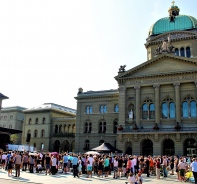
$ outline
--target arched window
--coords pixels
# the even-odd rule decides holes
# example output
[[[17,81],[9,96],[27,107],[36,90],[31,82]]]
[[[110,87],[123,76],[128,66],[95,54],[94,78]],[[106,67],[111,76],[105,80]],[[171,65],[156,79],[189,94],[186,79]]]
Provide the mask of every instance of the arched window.
[[[143,104],[142,109],[143,113],[142,111],[142,117],[143,119],[147,119],[148,117],[148,105],[147,104]]]
[[[183,102],[182,105],[182,113],[184,118],[188,118],[189,117],[188,113],[189,111],[188,106],[188,102]]]
[[[42,138],[45,137],[45,130],[41,130],[41,136]]]
[[[161,108],[162,112],[162,118],[165,119],[169,119],[167,118],[174,119],[176,116],[176,109],[175,104],[171,98],[167,97],[163,100],[162,106],[162,110]]]
[[[176,103],[172,102],[170,104],[170,118],[175,118],[175,104]]]
[[[192,119],[194,116],[195,118],[197,113],[196,108],[196,102],[195,101],[191,101],[190,104],[190,111]]]
[[[43,118],[42,121],[43,124],[45,124],[45,118]]]
[[[36,118],[35,123],[36,124],[38,124],[38,118]]]
[[[183,47],[180,49],[180,55],[183,57],[185,57],[185,51]]]
[[[190,47],[186,47],[186,57],[189,58],[191,57],[191,54]]]
[[[119,110],[118,105],[117,103],[114,107],[114,112],[118,112]]]
[[[91,133],[92,129],[92,123],[90,122],[85,122],[85,128],[84,133]]]
[[[59,133],[62,133],[62,125],[59,125]]]
[[[99,124],[99,129],[98,133],[106,133],[106,122],[104,121],[100,121]]]
[[[92,114],[92,106],[87,106],[86,109],[86,114]]]
[[[117,127],[118,123],[116,119],[113,123],[113,133],[117,133]]]
[[[32,122],[31,117],[29,120],[29,124],[33,123]]]
[[[34,132],[34,136],[36,139],[38,132],[36,129]]]
[[[58,125],[55,125],[55,133],[58,133]]]
[[[184,99],[184,100],[182,104],[182,117],[185,118],[196,118],[197,116],[197,112],[196,101],[193,101],[195,100],[191,97],[189,96],[185,98]]]
[[[107,106],[105,105],[101,105],[100,108],[100,113],[106,113],[107,111]]]
[[[85,126],[84,134],[85,133],[89,132],[88,131],[88,123],[86,121]]]
[[[179,49],[177,47],[175,50],[175,55],[178,56],[179,56]]]
[[[68,132],[67,131],[67,128],[66,130],[67,126],[65,124],[64,126],[64,133]]]
[[[148,99],[146,100],[145,100],[142,106],[142,119],[148,119],[146,120],[151,119],[155,119],[155,106],[153,102],[151,101],[153,100]]]
[[[85,149],[89,149],[90,147],[90,141],[89,140],[85,140],[85,141],[84,145],[85,143],[84,147]]]

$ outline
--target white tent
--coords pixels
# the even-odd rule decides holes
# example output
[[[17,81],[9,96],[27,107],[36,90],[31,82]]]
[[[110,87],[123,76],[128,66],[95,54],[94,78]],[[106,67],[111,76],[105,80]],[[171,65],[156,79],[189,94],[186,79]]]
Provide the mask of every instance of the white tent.
[[[90,154],[94,155],[98,155],[101,154],[95,151],[89,151],[84,154],[90,155]]]
[[[103,144],[95,148],[94,148],[90,150],[97,151],[110,151],[110,150],[105,144],[104,142]]]

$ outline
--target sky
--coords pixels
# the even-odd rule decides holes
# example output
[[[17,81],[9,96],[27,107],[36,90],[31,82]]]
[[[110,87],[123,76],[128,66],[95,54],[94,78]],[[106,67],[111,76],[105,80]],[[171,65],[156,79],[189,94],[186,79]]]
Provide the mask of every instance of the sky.
[[[118,89],[118,84],[114,78],[118,73],[119,66],[126,64],[126,71],[146,61],[147,59],[145,44],[149,29],[157,20],[164,17],[168,17],[168,9],[172,5],[171,0],[86,0],[0,0],[0,74],[1,78],[0,87],[0,92],[9,97],[9,99],[3,101],[2,107],[19,106],[30,108],[40,105],[44,103],[53,103],[76,109],[76,100],[73,98],[77,96],[78,88],[83,88],[84,92],[92,90],[94,91],[101,90]],[[197,0],[178,0],[174,2],[180,9],[180,14],[190,15],[197,18]]]

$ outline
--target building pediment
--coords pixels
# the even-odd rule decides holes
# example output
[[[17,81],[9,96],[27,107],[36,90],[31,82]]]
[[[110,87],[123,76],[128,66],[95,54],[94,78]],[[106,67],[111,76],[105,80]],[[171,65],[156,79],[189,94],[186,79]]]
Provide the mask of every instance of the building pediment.
[[[122,73],[118,73],[120,74],[114,78],[119,82],[120,83],[121,83],[125,80],[141,78],[153,77],[160,76],[164,76],[180,74],[189,73],[193,73],[197,72],[197,60],[193,58],[194,59],[183,57],[177,56],[170,54],[162,54],[158,56],[133,68],[129,70]]]

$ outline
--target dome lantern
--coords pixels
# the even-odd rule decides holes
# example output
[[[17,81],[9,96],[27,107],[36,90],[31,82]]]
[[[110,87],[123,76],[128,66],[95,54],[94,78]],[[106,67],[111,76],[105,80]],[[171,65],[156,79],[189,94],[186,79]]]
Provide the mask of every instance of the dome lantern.
[[[175,4],[175,1],[172,1],[172,6],[169,8],[168,13],[169,11],[169,16],[170,22],[174,22],[175,21],[175,17],[179,15],[180,9],[179,10],[178,6],[173,5]]]

